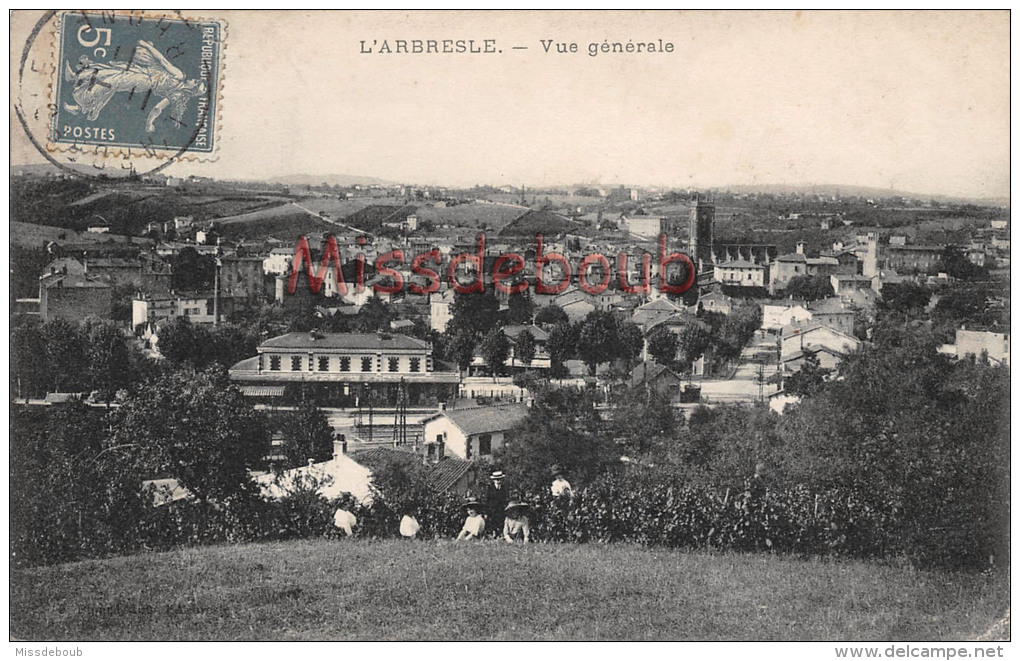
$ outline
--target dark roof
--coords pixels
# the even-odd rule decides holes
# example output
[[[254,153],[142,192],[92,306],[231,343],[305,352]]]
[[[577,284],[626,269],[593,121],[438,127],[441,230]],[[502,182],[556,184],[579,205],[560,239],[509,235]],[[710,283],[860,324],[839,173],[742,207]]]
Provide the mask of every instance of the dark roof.
[[[110,285],[83,275],[75,274],[50,275],[41,281],[44,288],[49,289],[57,287],[68,288],[79,288],[110,289]]]
[[[529,331],[534,339],[540,342],[544,342],[548,340],[548,332],[538,326],[530,325],[507,325],[502,327],[503,333],[512,340],[516,340],[525,330]]]
[[[645,362],[638,365],[631,373],[631,385],[633,386],[652,381],[661,376],[671,376],[680,381],[680,377],[666,367],[654,362]]]
[[[840,313],[845,312],[853,314],[853,310],[848,310],[841,299],[837,297],[830,297],[814,301],[808,304],[808,309],[813,312],[830,313]]]
[[[477,434],[508,430],[524,419],[528,413],[528,408],[523,405],[507,405],[503,406],[488,406],[449,410],[437,413],[427,418],[423,419],[422,423],[445,416],[449,419],[468,436]]]
[[[230,371],[253,371],[258,369],[258,356],[257,356],[242,360],[234,364],[230,369]]]
[[[378,333],[372,334],[295,332],[269,339],[261,344],[259,348],[304,349],[316,348],[324,349],[379,350],[412,349],[426,350],[428,346],[426,342],[400,334]]]
[[[716,265],[721,268],[747,268],[764,269],[763,266],[744,260],[732,260]]]
[[[451,457],[447,456],[430,470],[427,478],[430,486],[435,489],[441,491],[449,489],[457,483],[472,467],[472,463],[455,457]]]
[[[790,254],[782,255],[776,259],[776,261],[785,262],[806,262],[807,260],[806,256],[800,253],[792,253]]]
[[[373,463],[382,460],[387,460],[394,459],[405,465],[412,465],[420,463],[422,461],[421,457],[410,450],[386,447],[377,447],[373,448],[354,452],[351,457],[360,464],[371,468]]]
[[[897,245],[893,244],[887,246],[887,250],[894,251],[916,251],[939,252],[944,251],[944,246],[922,245]]]
[[[842,358],[845,353],[829,347],[825,345],[817,345],[804,350],[800,350],[788,355],[782,359],[783,363],[799,359],[808,355],[824,352],[836,357]]]
[[[446,490],[455,485],[472,467],[472,462],[448,456],[433,466],[427,468],[427,480],[430,487],[438,491]],[[380,461],[395,460],[405,466],[420,464],[422,460],[421,456],[407,449],[384,447],[378,447],[357,452],[350,456],[358,463],[372,469],[372,464]]]

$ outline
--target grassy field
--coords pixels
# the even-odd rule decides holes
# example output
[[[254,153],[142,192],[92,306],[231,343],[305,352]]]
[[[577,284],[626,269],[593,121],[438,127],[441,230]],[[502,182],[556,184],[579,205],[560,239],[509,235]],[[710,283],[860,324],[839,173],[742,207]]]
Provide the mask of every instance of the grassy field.
[[[1007,611],[1009,590],[1006,578],[925,573],[871,563],[814,561],[756,555],[690,553],[623,546],[553,545],[510,546],[497,542],[318,540],[201,548],[11,571],[10,630],[11,638],[37,640],[687,640],[955,640],[976,638],[987,632]],[[1009,627],[996,633],[998,639],[1009,638]]]

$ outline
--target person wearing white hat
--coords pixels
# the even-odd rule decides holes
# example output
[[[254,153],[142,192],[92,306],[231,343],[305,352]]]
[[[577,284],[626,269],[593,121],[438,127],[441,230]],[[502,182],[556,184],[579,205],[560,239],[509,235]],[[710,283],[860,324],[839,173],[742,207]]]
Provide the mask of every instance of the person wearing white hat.
[[[477,500],[471,499],[462,507],[468,512],[462,529],[456,541],[476,539],[480,539],[484,533],[485,529],[485,518],[480,514],[481,504]]]
[[[489,522],[494,537],[498,537],[503,525],[502,517],[509,498],[507,489],[505,485],[505,474],[500,470],[494,470],[490,476],[490,482],[485,494],[485,500],[486,510],[489,516]]]

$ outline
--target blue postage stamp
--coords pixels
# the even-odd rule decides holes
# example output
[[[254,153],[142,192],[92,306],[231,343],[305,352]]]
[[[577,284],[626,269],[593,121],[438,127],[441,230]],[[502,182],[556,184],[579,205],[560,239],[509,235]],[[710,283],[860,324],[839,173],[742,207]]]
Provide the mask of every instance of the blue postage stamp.
[[[212,153],[216,146],[216,122],[219,98],[224,26],[218,21],[194,20],[181,16],[69,11],[60,13],[57,31],[56,91],[50,140],[57,145],[118,148],[138,155],[165,156]]]

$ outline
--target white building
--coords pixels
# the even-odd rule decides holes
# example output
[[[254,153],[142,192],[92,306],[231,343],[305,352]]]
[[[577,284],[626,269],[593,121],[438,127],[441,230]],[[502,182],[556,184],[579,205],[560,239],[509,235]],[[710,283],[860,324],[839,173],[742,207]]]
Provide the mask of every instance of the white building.
[[[818,359],[822,368],[834,369],[845,355],[859,350],[860,340],[813,321],[802,324],[794,324],[783,328],[780,352],[784,372],[790,373],[798,370],[803,361],[809,353],[814,353]]]
[[[430,325],[431,329],[439,332],[445,332],[448,325],[452,318],[452,304],[455,296],[455,292],[451,287],[441,294],[436,293],[430,295]]]
[[[635,236],[648,239],[656,239],[663,230],[663,225],[665,218],[662,216],[638,215],[622,216],[620,223],[620,228],[625,231]]]
[[[804,307],[799,305],[763,305],[762,328],[768,330],[779,330],[784,327],[792,324],[805,322],[812,319],[812,313]]]
[[[274,275],[282,275],[288,272],[293,262],[294,256],[294,250],[290,248],[273,248],[263,262],[263,269],[265,274]]]
[[[723,284],[745,287],[765,287],[765,267],[743,260],[732,260],[714,266],[714,279]]]
[[[489,457],[506,443],[508,431],[527,416],[528,408],[522,405],[477,407],[438,412],[422,420],[423,436],[425,444],[434,444],[442,450],[437,450],[437,456],[449,455],[468,460]]]

